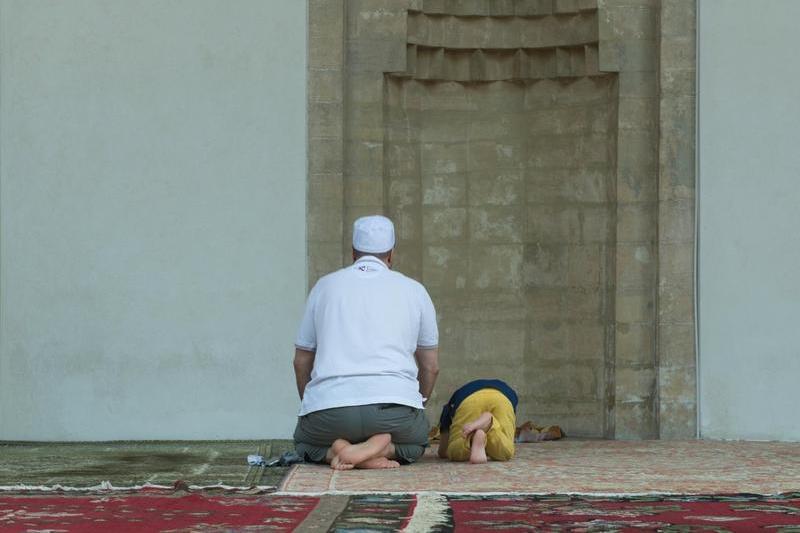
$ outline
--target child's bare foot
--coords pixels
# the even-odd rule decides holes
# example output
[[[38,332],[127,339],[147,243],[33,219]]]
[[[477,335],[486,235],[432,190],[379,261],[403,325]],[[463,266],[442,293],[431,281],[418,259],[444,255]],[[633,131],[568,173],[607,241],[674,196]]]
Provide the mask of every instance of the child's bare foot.
[[[487,437],[485,431],[479,428],[475,430],[472,438],[469,463],[478,464],[486,463],[488,461],[485,448],[486,447]]]
[[[385,457],[375,457],[358,464],[356,467],[360,469],[388,469],[399,468],[400,466],[399,462],[389,459]]]
[[[391,443],[391,438],[390,434],[378,434],[371,437],[364,442],[356,444],[350,444],[342,449],[338,454],[339,462],[354,465],[358,465],[370,459],[376,458],[385,454],[387,449]]]
[[[485,432],[491,428],[492,422],[492,414],[489,412],[483,412],[478,418],[468,423],[463,425],[462,432],[464,438],[468,438],[470,434],[479,429],[483,430]]]

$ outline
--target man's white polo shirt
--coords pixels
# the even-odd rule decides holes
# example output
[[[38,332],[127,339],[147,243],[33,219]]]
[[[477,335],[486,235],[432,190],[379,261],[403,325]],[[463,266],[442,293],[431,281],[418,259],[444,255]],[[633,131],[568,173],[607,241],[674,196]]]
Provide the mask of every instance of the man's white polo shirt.
[[[423,409],[417,376],[418,370],[414,356],[417,348],[435,348],[439,341],[434,307],[429,294],[420,283],[390,269],[380,260],[371,256],[363,256],[352,265],[322,277],[311,291],[295,344],[298,348],[316,352],[310,381],[306,387],[299,415],[330,408],[381,403],[395,403]]]

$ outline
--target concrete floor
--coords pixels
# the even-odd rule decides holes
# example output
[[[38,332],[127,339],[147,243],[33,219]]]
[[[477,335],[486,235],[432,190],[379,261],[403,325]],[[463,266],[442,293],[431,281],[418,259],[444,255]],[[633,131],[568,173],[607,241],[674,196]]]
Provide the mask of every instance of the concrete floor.
[[[276,485],[288,469],[279,467],[267,468],[249,467],[246,460],[248,454],[261,454],[268,458],[293,448],[291,440],[273,440],[269,441],[202,441],[148,442],[62,443],[0,443],[0,486],[14,486],[18,485],[86,487],[94,486],[106,481],[117,487],[140,485],[146,483],[171,486],[178,480],[201,486],[220,484],[231,486]]]

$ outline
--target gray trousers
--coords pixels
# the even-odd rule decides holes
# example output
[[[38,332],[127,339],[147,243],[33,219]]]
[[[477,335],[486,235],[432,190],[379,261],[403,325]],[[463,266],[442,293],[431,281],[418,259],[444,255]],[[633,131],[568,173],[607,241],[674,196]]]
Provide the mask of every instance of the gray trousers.
[[[296,452],[307,461],[320,463],[325,462],[326,453],[334,441],[341,438],[353,443],[363,442],[372,436],[381,433],[389,433],[395,448],[396,460],[403,464],[412,463],[422,455],[428,443],[429,424],[423,410],[399,404],[372,404],[368,405],[336,408],[312,412],[299,418],[294,434]]]

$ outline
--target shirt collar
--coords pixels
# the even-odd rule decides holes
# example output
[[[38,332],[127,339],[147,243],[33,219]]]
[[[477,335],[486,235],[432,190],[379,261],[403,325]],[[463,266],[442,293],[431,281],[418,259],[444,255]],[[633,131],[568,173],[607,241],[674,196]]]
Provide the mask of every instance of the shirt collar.
[[[354,262],[354,266],[358,267],[357,266],[361,264],[369,263],[370,266],[375,265],[382,269],[387,270],[388,268],[386,264],[382,261],[376,257],[367,255],[361,257]]]

